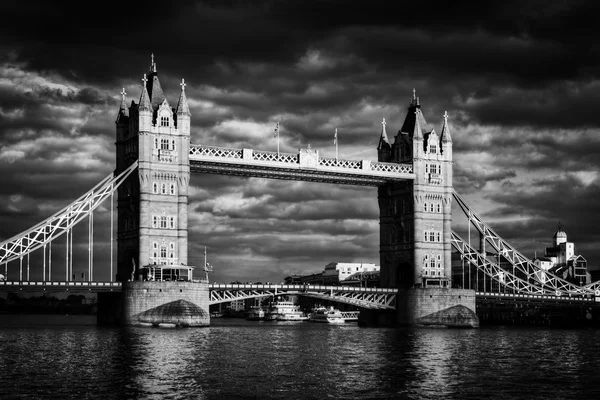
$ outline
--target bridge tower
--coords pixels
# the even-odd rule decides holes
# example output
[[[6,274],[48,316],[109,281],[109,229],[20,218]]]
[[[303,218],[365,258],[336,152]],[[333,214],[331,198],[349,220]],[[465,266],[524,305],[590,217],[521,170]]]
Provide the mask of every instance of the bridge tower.
[[[446,112],[440,134],[428,125],[421,109],[420,101],[413,89],[413,97],[410,101],[406,118],[393,143],[389,141],[384,120],[378,147],[378,160],[384,162],[413,164],[414,180],[388,184],[378,187],[378,197],[380,212],[380,256],[381,274],[380,283],[382,287],[396,287],[400,289],[396,322],[408,324],[474,325],[475,292],[451,289],[451,215],[453,166],[452,153],[452,141]]]
[[[179,302],[175,308],[184,308],[201,319],[201,324],[196,320],[192,325],[208,325],[208,283],[192,282],[193,267],[188,265],[188,239],[187,220],[188,189],[190,174],[189,154],[190,144],[190,123],[191,115],[185,91],[185,83],[183,78],[177,108],[171,108],[161,86],[153,55],[148,75],[144,74],[139,103],[132,102],[127,108],[124,91],[116,122],[116,174],[138,161],[138,174],[133,174],[118,188],[117,280],[123,282],[123,308],[122,319],[127,323],[136,322],[143,313],[156,315],[161,313],[153,309],[170,302]]]

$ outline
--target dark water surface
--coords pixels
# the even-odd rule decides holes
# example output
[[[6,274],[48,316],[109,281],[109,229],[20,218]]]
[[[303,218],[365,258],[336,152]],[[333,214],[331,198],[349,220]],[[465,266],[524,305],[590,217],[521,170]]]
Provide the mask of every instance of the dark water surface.
[[[175,329],[97,327],[95,317],[0,315],[0,399],[335,399],[600,399],[600,330],[592,329],[573,330],[536,328],[494,327],[471,330],[392,328],[363,328],[353,324],[338,326],[305,322],[252,322],[239,319],[213,319],[211,328]]]

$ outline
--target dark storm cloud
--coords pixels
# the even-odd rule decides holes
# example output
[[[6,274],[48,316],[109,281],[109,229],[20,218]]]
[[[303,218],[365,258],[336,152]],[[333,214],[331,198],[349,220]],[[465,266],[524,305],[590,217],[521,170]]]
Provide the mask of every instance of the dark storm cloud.
[[[327,157],[334,156],[333,130],[339,127],[340,157],[375,160],[382,118],[386,117],[388,136],[392,141],[404,119],[412,88],[416,88],[428,123],[440,132],[443,111],[449,110],[455,157],[454,184],[458,191],[480,199],[498,230],[531,249],[555,227],[554,214],[568,214],[560,219],[581,221],[581,229],[573,238],[588,235],[582,245],[591,248],[597,187],[589,178],[600,169],[598,125],[596,118],[600,48],[594,18],[600,6],[592,2],[457,2],[428,6],[421,3],[393,3],[376,0],[366,3],[328,1],[206,2],[179,2],[166,8],[162,2],[103,4],[90,14],[86,4],[2,2],[0,10],[5,22],[0,26],[0,66],[6,75],[0,77],[0,150],[4,203],[0,212],[1,226],[25,228],[67,200],[73,200],[110,172],[114,165],[114,122],[123,86],[128,104],[139,101],[142,74],[148,71],[151,53],[155,54],[162,86],[172,108],[177,105],[180,78],[185,78],[192,116],[192,143],[275,151],[276,144],[272,136],[275,120],[282,123],[281,151],[295,152],[309,143]],[[281,276],[285,271],[320,270],[328,261],[378,261],[377,196],[368,189],[193,174],[190,193],[190,257],[199,262],[203,242],[219,255],[223,276]],[[97,223],[106,224],[106,214]]]

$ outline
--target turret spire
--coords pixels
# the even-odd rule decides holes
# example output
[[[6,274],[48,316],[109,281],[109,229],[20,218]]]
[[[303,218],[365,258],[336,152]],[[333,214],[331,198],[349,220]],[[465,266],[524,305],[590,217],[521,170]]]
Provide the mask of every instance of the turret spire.
[[[139,104],[139,109],[142,110],[152,110],[152,105],[151,105],[147,89],[146,90],[148,80],[146,76],[146,74],[145,73],[142,80],[143,82],[143,86]]]
[[[187,99],[185,92],[185,88],[186,84],[183,78],[180,84],[181,88],[181,92],[178,104],[176,113],[179,115],[186,115],[191,116]]]
[[[128,93],[126,93],[124,88],[123,88],[121,93],[120,94],[122,95],[122,99],[119,112],[120,111],[124,115],[128,116],[128,109],[126,104],[125,95]]]
[[[441,133],[441,142],[444,143],[450,143],[452,142],[448,121],[448,115],[447,111],[445,111],[443,117],[444,117],[444,121]]]
[[[378,149],[379,151],[386,143],[388,147],[390,144],[387,135],[385,125],[386,127],[386,122],[384,117],[381,123],[382,124],[382,128]]]

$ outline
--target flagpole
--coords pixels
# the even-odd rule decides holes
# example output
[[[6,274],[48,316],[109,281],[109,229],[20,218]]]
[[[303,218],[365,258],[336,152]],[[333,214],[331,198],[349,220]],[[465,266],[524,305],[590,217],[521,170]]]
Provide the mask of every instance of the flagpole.
[[[275,130],[275,134],[277,138],[277,161],[279,161],[280,148],[279,145],[279,123],[278,121]]]
[[[337,131],[337,127],[335,130],[335,137],[334,135],[335,140],[334,140],[336,147],[336,162],[338,159],[338,148]]]

